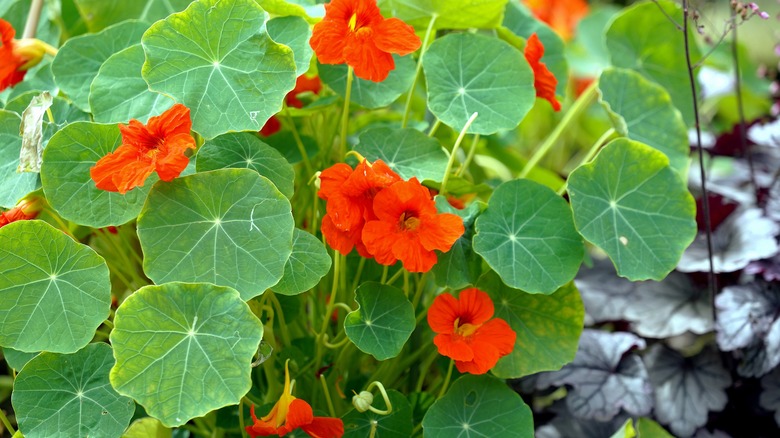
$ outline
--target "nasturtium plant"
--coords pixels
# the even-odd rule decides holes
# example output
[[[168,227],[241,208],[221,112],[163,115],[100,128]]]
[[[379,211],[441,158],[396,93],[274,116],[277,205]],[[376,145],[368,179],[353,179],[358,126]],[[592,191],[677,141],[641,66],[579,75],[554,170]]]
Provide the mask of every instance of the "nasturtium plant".
[[[775,64],[770,58],[773,8],[749,2],[646,2],[505,0],[74,0],[59,2],[0,0],[0,436],[192,437],[560,437],[745,436],[744,424],[780,437],[780,293],[780,163]]]

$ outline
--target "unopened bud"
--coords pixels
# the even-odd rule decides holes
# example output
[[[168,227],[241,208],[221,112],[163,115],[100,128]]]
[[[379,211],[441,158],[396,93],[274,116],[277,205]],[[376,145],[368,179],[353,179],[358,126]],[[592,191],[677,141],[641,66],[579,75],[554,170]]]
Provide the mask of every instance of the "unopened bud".
[[[21,71],[28,70],[36,65],[40,62],[47,51],[47,44],[37,39],[31,38],[25,38],[15,42],[13,48],[13,54],[25,62],[17,69]]]
[[[371,392],[366,391],[362,391],[358,394],[354,394],[352,401],[353,405],[358,412],[365,412],[370,409],[374,398]]]

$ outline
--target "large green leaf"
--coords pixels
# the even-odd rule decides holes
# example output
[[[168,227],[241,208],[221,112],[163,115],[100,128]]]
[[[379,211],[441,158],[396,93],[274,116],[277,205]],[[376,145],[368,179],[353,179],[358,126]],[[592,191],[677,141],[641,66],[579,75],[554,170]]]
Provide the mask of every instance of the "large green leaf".
[[[131,19],[137,19],[147,23],[147,25],[165,17],[172,13],[183,10],[192,0],[113,0],[109,1],[103,0],[73,0],[85,22],[90,32],[97,32],[111,25]]]
[[[267,31],[269,35],[275,42],[286,45],[293,50],[296,67],[296,76],[300,76],[308,71],[311,59],[314,53],[309,43],[312,32],[309,24],[303,18],[294,16],[284,16],[271,19],[266,24]]]
[[[90,111],[89,101],[90,85],[97,74],[102,64],[112,55],[121,50],[139,42],[149,24],[137,21],[127,21],[105,29],[98,33],[79,36],[69,39],[59,50],[57,55],[52,63],[52,69],[57,85],[74,103],[77,107],[85,111]]]
[[[687,175],[690,149],[686,127],[680,113],[671,102],[671,98],[664,88],[646,79],[634,71],[616,68],[603,70],[598,83],[602,103],[612,118],[619,133],[629,138],[646,144],[664,153],[670,161],[670,166],[681,175]]]
[[[547,25],[534,17],[521,2],[508,2],[503,21],[503,25],[516,35],[527,39],[535,32],[544,47],[544,53],[542,61],[554,75],[557,80],[556,93],[560,95],[566,95],[569,73],[569,69],[565,52],[566,48],[560,36]]]
[[[502,378],[517,378],[543,371],[553,371],[572,361],[577,351],[579,338],[583,328],[584,307],[578,291],[572,283],[565,285],[549,296],[528,293],[506,286],[495,273],[489,272],[480,278],[477,287],[489,294],[495,305],[495,316],[508,322],[517,335],[514,350],[508,355],[500,359],[492,369],[493,374]]]
[[[17,172],[22,144],[22,139],[19,133],[19,128],[21,121],[20,116],[10,111],[0,110],[0,144],[4,145],[0,149],[0,208],[10,208],[15,206],[18,200],[39,187],[38,173],[26,172],[22,173]]]
[[[373,282],[362,283],[355,292],[359,309],[349,313],[344,321],[345,333],[354,344],[362,351],[372,355],[378,360],[384,360],[397,356],[415,328],[415,317],[412,305],[401,290],[394,287]]]
[[[263,326],[234,289],[209,284],[168,283],[160,286],[147,286],[130,295],[116,311],[115,327],[110,336],[117,362],[110,372],[111,383],[119,393],[132,397],[142,405],[149,414],[159,419],[166,426],[178,426],[221,407],[238,403],[251,387],[251,362],[263,334]]]
[[[432,16],[436,16],[435,29],[455,29],[492,28],[500,25],[507,0],[388,0],[388,5],[392,15],[401,19],[421,31],[427,27]]]
[[[370,411],[361,413],[354,409],[346,413],[342,418],[344,425],[344,438],[362,438],[370,436],[377,438],[407,438],[412,436],[412,409],[410,404],[403,394],[391,389],[386,392],[393,411],[387,415],[380,415]],[[377,395],[372,406],[378,409],[386,409],[384,401]],[[371,433],[373,427],[375,432]]]
[[[361,133],[359,137],[359,143],[354,149],[371,161],[382,159],[387,165],[404,179],[415,177],[421,181],[426,180],[441,181],[448,161],[448,156],[437,140],[426,135],[415,129],[393,129],[381,127],[368,130]]]
[[[476,221],[476,234],[473,240],[474,251],[481,255],[507,285],[532,293],[551,294],[573,279],[579,269],[584,253],[582,239],[574,227],[571,211],[565,201],[548,187],[529,180],[520,179],[504,183],[497,188],[490,198],[487,209]]]
[[[353,78],[351,89],[350,101],[366,108],[375,109],[388,106],[404,93],[408,92],[414,80],[416,65],[411,56],[404,56],[392,55],[395,62],[395,69],[391,70],[387,78],[381,82],[375,82],[357,77]],[[341,64],[333,65],[323,64],[318,64],[318,69],[321,80],[342,97],[345,96],[348,66]]]
[[[157,284],[173,281],[208,282],[237,289],[246,300],[262,293],[281,279],[286,262],[292,251],[292,240],[294,225],[290,203],[269,180],[248,169],[224,169],[178,178],[170,183],[159,183],[153,187],[138,220],[138,235],[144,254],[144,272]]]
[[[258,132],[270,117],[281,110],[285,95],[294,88],[296,69],[292,50],[273,41],[265,31],[265,12],[254,0],[221,1],[217,0],[201,0],[191,4],[185,11],[174,14],[152,25],[141,39],[146,56],[142,74],[150,89],[170,96],[190,108],[194,130],[208,139],[229,131],[253,130]]]
[[[31,353],[24,352],[7,347],[1,349],[2,351],[3,357],[8,365],[12,368],[17,371],[21,370],[27,362],[40,353],[38,352],[29,352]]]
[[[326,248],[319,239],[307,232],[296,228],[293,234],[293,241],[292,252],[285,265],[283,278],[271,289],[275,292],[283,295],[296,295],[304,292],[316,286],[322,278],[329,272],[332,262]]]
[[[477,34],[460,33],[448,35],[435,41],[429,48],[422,60],[427,83],[429,109],[440,120],[460,132],[475,111],[479,114],[467,132],[478,134],[493,134],[500,130],[515,128],[534,105],[535,99],[534,76],[522,53],[504,41]]]
[[[196,166],[198,172],[229,168],[249,168],[268,178],[286,197],[291,198],[294,191],[294,169],[279,151],[263,142],[258,136],[252,133],[227,133],[208,141],[198,151]]]
[[[516,392],[512,390],[503,382],[485,375],[464,375],[452,384],[447,393],[430,407],[422,422],[425,438],[451,438],[455,436],[462,438],[492,437],[513,438],[530,438],[534,436],[532,412]]]
[[[695,204],[682,179],[669,165],[669,161],[664,154],[641,143],[620,138],[609,143],[591,163],[579,167],[569,177],[568,186],[576,227],[584,237],[605,251],[616,266],[619,275],[634,280],[661,280],[676,266],[684,250],[694,239],[697,229],[695,219]]]
[[[175,103],[169,98],[161,94],[149,91],[148,86],[141,76],[141,69],[145,59],[143,49],[140,43],[124,49],[109,57],[100,68],[90,87],[89,103],[96,122],[107,123],[126,123],[131,119],[136,119],[144,123],[152,116],[161,114]]]
[[[442,196],[436,196],[435,200],[438,212],[456,214],[462,218],[465,232],[446,253],[439,254],[438,262],[432,269],[437,285],[454,290],[460,289],[476,284],[481,272],[482,258],[473,251],[472,242],[474,231],[474,222],[486,205],[481,202],[473,202],[462,211],[450,205],[446,198]]]
[[[293,16],[302,17],[312,24],[318,21],[325,15],[324,6],[316,0],[255,0],[259,4],[268,12],[275,16]]]
[[[51,206],[64,218],[79,224],[97,228],[125,223],[138,215],[151,185],[158,179],[156,173],[152,174],[143,187],[136,188],[123,195],[98,189],[90,176],[90,170],[100,158],[115,150],[122,142],[118,126],[83,122],[76,122],[68,125],[54,135],[44,151],[41,178],[44,191]]]
[[[61,354],[44,352],[32,359],[22,370],[15,381],[12,401],[19,425],[19,429],[27,438],[46,437],[85,437],[90,436],[119,437],[127,427],[135,411],[135,404],[132,399],[121,396],[112,388],[108,378],[110,369],[115,363],[111,347],[105,343],[91,344],[72,354]]]
[[[680,6],[670,1],[660,0],[651,2],[638,3],[624,10],[616,16],[606,34],[606,43],[614,66],[632,69],[663,86],[669,93],[674,104],[681,113],[688,126],[693,124],[692,92],[687,69],[682,34],[673,21],[682,22],[682,12]],[[696,63],[700,56],[692,31],[689,35],[691,39],[690,51],[692,62]]]
[[[108,316],[111,299],[109,273],[105,261],[90,248],[76,242],[65,234],[42,221],[17,221],[0,228],[0,325],[4,328],[0,332],[0,345],[26,352],[47,351],[71,354],[86,345],[92,338],[96,329]]]

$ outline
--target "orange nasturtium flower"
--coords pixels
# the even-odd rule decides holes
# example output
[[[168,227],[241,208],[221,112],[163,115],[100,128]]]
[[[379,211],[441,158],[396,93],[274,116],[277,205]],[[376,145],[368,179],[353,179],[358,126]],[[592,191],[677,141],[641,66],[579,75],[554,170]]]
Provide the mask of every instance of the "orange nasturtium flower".
[[[562,107],[556,98],[556,92],[557,80],[544,63],[540,61],[544,53],[544,47],[535,32],[528,39],[525,47],[524,54],[534,73],[534,86],[536,90],[536,96],[549,101],[552,105],[555,111],[559,111]]]
[[[277,435],[281,437],[294,430],[300,428],[306,433],[315,438],[341,438],[344,433],[343,421],[339,418],[319,417],[314,417],[312,407],[305,401],[292,396],[288,366],[285,362],[285,380],[283,392],[279,399],[268,414],[258,419],[255,414],[253,405],[250,410],[254,424],[246,427],[246,431],[252,437]]]
[[[362,241],[362,230],[366,221],[375,219],[373,208],[373,200],[377,193],[401,179],[394,171],[381,160],[370,163],[364,159],[354,170],[348,165],[344,163],[339,163],[323,171],[320,175],[320,188],[317,196],[327,201],[326,214],[323,218],[322,231],[328,244],[345,256],[355,247],[360,255],[367,258],[372,258],[371,254],[367,251]]]
[[[525,5],[529,8],[535,17],[549,25],[562,39],[567,40],[571,39],[575,32],[577,24],[588,12],[589,7],[586,0],[524,0]]]
[[[458,371],[462,373],[483,374],[490,370],[500,358],[512,352],[516,339],[516,334],[504,320],[499,318],[491,319],[494,313],[494,305],[488,294],[474,287],[460,292],[458,300],[448,293],[437,296],[429,309],[427,317],[429,325],[436,334],[434,341],[440,354],[454,359]]]
[[[146,125],[134,119],[127,125],[118,125],[122,136],[122,144],[113,152],[101,158],[90,170],[90,174],[96,185],[100,189],[124,194],[135,187],[142,186],[147,178],[156,171],[162,181],[170,181],[179,176],[186,167],[189,161],[184,153],[188,149],[197,147],[195,141],[190,133],[191,127],[190,110],[182,104],[176,104],[159,116],[151,117]]]
[[[31,220],[38,216],[40,209],[40,201],[32,201],[24,200],[9,210],[4,212],[0,212],[0,228],[13,222],[24,220]]]
[[[0,46],[0,91],[13,86],[22,81],[27,71],[22,67],[29,61],[20,55],[16,49],[16,43],[14,39],[15,31],[11,24],[0,18],[0,39],[2,46]]]
[[[427,272],[437,263],[437,256],[434,250],[446,252],[465,231],[462,219],[456,215],[448,213],[439,213],[428,189],[421,185],[415,177],[410,180],[397,182],[377,193],[373,200],[373,212],[378,219],[367,221],[363,228],[362,239],[368,252],[372,254],[378,263],[385,265],[392,265],[398,260],[402,261],[404,268],[411,272]]]
[[[381,14],[375,0],[333,0],[325,6],[325,18],[314,26],[310,44],[316,54],[319,61],[324,64],[347,64],[353,68],[356,76],[363,79],[379,82],[385,80],[389,73],[395,66],[391,53],[406,55],[415,51],[421,46],[421,40],[415,35],[413,27],[396,18],[385,19]]]

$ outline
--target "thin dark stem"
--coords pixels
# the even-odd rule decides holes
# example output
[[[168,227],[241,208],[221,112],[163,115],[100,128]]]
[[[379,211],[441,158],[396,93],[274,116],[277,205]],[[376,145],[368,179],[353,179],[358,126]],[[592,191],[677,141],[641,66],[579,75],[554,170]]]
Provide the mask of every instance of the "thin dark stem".
[[[752,153],[747,144],[744,110],[741,88],[741,77],[738,53],[738,46],[737,29],[735,25],[733,29],[732,48],[732,55],[735,68],[735,86],[737,105],[739,120],[739,131],[740,147],[743,154],[746,158],[749,166],[750,179],[755,197],[758,204],[760,201],[758,187],[755,176],[755,171]]]
[[[678,30],[683,30],[683,29],[686,25],[681,26],[677,23],[675,19],[668,14],[658,2],[657,0],[652,0],[653,2],[658,8],[666,17],[671,23],[673,23]]]
[[[703,149],[701,145],[701,131],[699,122],[698,103],[696,85],[690,54],[688,27],[688,4],[687,0],[682,0],[683,12],[683,35],[685,54],[689,80],[692,92],[692,96],[695,126],[696,132],[696,146],[698,150],[698,156],[702,189],[702,196],[704,212],[704,217],[706,237],[708,251],[709,269],[708,281],[714,307],[714,301],[716,293],[716,281],[714,273],[713,251],[712,238],[712,230],[710,216],[710,209],[706,184],[706,174],[703,156]]]

